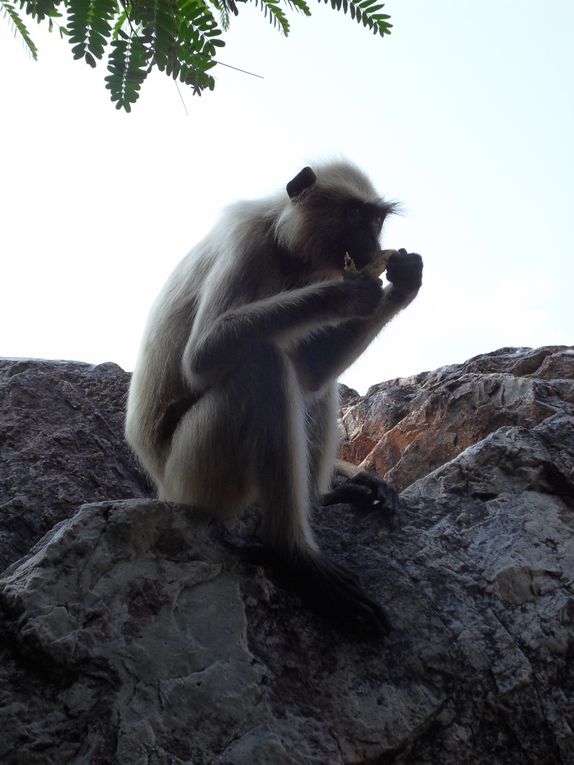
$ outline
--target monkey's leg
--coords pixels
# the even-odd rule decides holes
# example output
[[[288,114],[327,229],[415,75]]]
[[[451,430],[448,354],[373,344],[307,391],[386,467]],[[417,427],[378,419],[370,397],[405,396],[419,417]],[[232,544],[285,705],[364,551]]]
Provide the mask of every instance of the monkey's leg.
[[[256,499],[255,466],[254,444],[256,436],[253,411],[242,406],[241,397],[241,384],[245,381],[238,375],[238,379],[230,378],[206,392],[191,406],[178,423],[173,434],[159,489],[159,498],[190,505],[206,510],[215,517],[223,519],[238,515]]]
[[[308,456],[306,438],[304,405],[297,379],[291,364],[282,352],[272,346],[265,346],[262,351],[257,394],[253,401],[259,426],[257,442],[258,486],[263,512],[263,534],[270,547],[287,557],[304,552],[310,554],[319,553],[309,523]]]
[[[347,462],[336,459],[338,448],[338,396],[336,384],[330,385],[324,395],[307,403],[307,434],[309,458],[310,493],[315,506],[320,505],[326,506],[341,503],[349,503],[364,511],[381,511],[381,517],[384,523],[392,527],[397,526],[397,512],[399,508],[399,498],[397,492],[374,472],[362,470]],[[337,479],[333,473],[345,476]]]
[[[381,633],[387,631],[388,624],[381,608],[365,595],[356,576],[346,569],[321,555],[312,534],[308,518],[311,503],[308,473],[308,453],[305,406],[294,371],[288,359],[276,348],[268,348],[261,383],[265,390],[259,389],[257,414],[260,430],[258,445],[258,472],[259,494],[263,511],[263,533],[273,552],[274,568],[286,584],[297,589],[306,601],[319,611],[340,621],[362,624]]]
[[[339,405],[337,383],[332,383],[320,398],[315,397],[306,403],[307,436],[309,463],[310,491],[313,503],[316,507],[322,503],[322,496],[331,490],[338,449],[339,436],[338,427],[338,411]]]
[[[310,507],[305,419],[302,397],[292,366],[282,352],[271,346],[254,344],[241,365],[205,394],[184,416],[173,435],[170,455],[165,466],[161,494],[162,498],[203,507],[217,517],[226,517],[241,510],[251,501],[259,498],[263,513],[262,531],[269,553],[256,562],[269,565],[287,587],[295,588],[310,605],[341,622],[365,624],[381,633],[387,626],[382,610],[363,593],[356,578],[342,567],[326,559],[320,554],[309,524]]]

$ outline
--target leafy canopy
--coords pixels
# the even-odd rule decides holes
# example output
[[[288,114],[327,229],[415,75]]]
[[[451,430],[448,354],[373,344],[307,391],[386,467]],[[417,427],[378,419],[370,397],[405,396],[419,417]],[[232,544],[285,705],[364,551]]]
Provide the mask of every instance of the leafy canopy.
[[[260,9],[273,26],[286,36],[290,29],[285,9],[295,10],[309,17],[311,13],[307,0],[275,0],[0,0],[4,16],[24,42],[33,57],[37,59],[37,50],[23,21],[25,14],[38,22],[47,21],[51,31],[57,22],[61,34],[69,39],[74,58],[83,59],[92,67],[106,55],[108,74],[105,81],[117,108],[129,112],[133,103],[138,99],[142,83],[154,66],[176,80],[190,86],[195,94],[200,95],[204,89],[213,90],[215,83],[210,71],[217,63],[217,50],[225,45],[222,35],[229,27],[231,15],[238,15],[238,3],[251,1]],[[379,0],[322,0],[334,9],[349,15],[376,35],[390,34],[391,26]]]

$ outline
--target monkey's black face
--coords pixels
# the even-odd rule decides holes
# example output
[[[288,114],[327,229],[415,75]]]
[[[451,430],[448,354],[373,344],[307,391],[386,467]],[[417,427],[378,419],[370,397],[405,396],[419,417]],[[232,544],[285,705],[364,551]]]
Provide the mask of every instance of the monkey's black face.
[[[396,209],[393,203],[375,199],[371,201],[330,189],[324,190],[317,186],[311,188],[303,200],[299,203],[298,238],[300,244],[293,251],[294,256],[311,265],[311,268],[318,271],[331,270],[343,272],[346,253],[352,258],[357,268],[361,269],[371,261],[380,251],[379,239],[385,218]]]
[[[360,269],[370,262],[379,251],[380,247],[379,238],[386,215],[391,211],[391,206],[384,203],[369,203],[356,200],[349,200],[343,207],[341,218],[342,230],[338,249],[342,250],[338,256],[344,260],[346,252],[352,258],[357,268]]]

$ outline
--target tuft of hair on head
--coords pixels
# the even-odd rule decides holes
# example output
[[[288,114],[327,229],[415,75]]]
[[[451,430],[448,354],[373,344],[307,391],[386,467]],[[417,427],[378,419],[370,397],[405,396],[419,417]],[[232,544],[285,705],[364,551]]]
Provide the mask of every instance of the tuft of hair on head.
[[[375,203],[376,206],[386,217],[390,215],[399,215],[399,216],[403,214],[403,209],[401,203],[397,200],[388,200],[384,198],[379,198]]]
[[[317,179],[317,185],[325,192],[333,191],[345,194],[375,201],[378,199],[378,195],[369,177],[355,164],[347,160],[338,160],[317,164],[314,169]]]

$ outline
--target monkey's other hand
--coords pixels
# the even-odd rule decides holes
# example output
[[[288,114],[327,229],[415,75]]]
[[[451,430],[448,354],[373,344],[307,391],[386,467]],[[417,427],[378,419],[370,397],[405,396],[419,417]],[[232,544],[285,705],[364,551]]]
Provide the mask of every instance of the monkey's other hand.
[[[362,274],[354,279],[342,282],[345,292],[346,299],[345,303],[346,315],[350,317],[368,317],[375,311],[382,297],[382,280],[366,274]]]
[[[341,484],[323,496],[322,501],[323,506],[341,503],[348,503],[363,511],[381,511],[381,518],[385,524],[391,528],[396,528],[398,524],[398,513],[400,505],[399,495],[391,486],[374,472],[368,471],[362,471]]]
[[[382,608],[364,593],[357,576],[344,566],[321,556],[304,556],[290,561],[290,583],[296,587],[303,599],[307,603],[318,613],[344,627],[358,628],[381,636],[390,632],[390,625]]]
[[[386,277],[393,286],[395,292],[402,296],[418,291],[422,283],[423,262],[421,256],[415,253],[407,253],[405,249],[400,249],[394,256],[389,259],[386,271]]]

